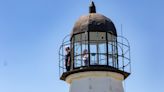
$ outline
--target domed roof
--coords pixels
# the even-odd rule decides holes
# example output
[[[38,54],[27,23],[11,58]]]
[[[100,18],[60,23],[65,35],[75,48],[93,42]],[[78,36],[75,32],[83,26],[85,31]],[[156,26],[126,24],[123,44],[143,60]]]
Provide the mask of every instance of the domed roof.
[[[95,13],[89,13],[89,14],[85,16],[81,16],[75,24],[73,28],[72,34],[75,34],[88,31],[91,32],[95,31],[102,32],[110,32],[117,36],[116,29],[112,21],[108,18],[101,14]]]

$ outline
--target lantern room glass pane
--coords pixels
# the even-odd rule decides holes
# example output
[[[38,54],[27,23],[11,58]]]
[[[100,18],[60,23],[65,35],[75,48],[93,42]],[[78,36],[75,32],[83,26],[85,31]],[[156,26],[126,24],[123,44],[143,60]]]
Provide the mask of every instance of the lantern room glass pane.
[[[113,42],[108,42],[108,54],[112,54],[113,52]]]
[[[81,66],[81,52],[82,54],[81,49],[81,43],[80,42],[76,42],[75,44],[74,42],[74,67],[76,68]]]
[[[116,36],[111,33],[107,33],[107,35],[108,41],[113,42],[111,41],[116,41]]]
[[[82,59],[81,55],[82,51],[81,50],[82,46],[81,43],[82,45],[81,40],[81,34],[78,34],[74,36],[74,51],[73,49],[74,52],[74,56],[73,54],[74,58],[74,67],[76,68],[81,66],[82,65],[81,62],[82,62],[81,57]]]
[[[106,41],[106,32],[90,32],[90,41],[102,41],[102,42]]]
[[[99,44],[98,50],[99,54],[98,57],[99,55],[99,64],[102,65],[107,65],[107,60],[106,47],[106,43],[102,44]]]
[[[114,42],[113,49],[113,60],[114,66],[116,69],[118,65],[118,61],[117,58],[118,60],[118,55],[117,44],[118,43]]]
[[[93,65],[98,65],[98,58],[97,49],[97,45],[95,44],[90,44],[90,64]]]
[[[97,32],[89,32],[90,37],[89,35],[90,39],[89,40],[93,42],[94,41],[96,41],[98,36]]]
[[[109,66],[113,66],[113,42],[110,42],[109,40],[108,45],[108,64]]]
[[[87,66],[88,63],[89,65],[89,61],[88,48],[88,41],[82,41],[82,54],[81,52],[82,59],[82,63],[81,61],[82,65],[83,66]],[[87,64],[86,65],[86,63],[87,63]]]
[[[96,40],[104,41],[102,42],[106,41],[106,32],[97,32],[98,34],[98,39]]]
[[[81,43],[74,43],[74,53],[75,57],[76,55],[80,55],[81,53]]]
[[[74,50],[72,48],[74,48],[74,44],[71,44],[71,65],[71,69],[73,69],[73,65],[74,57],[73,58],[74,54]],[[74,38],[72,38],[71,43],[73,43],[74,42]]]
[[[88,32],[84,32],[86,33],[82,33],[81,36],[82,36],[81,40],[83,41],[87,41],[88,39]]]
[[[118,67],[118,57],[117,44],[117,40],[116,36],[111,33],[109,33],[107,34],[108,42],[108,65],[116,68]]]
[[[90,64],[93,65],[106,65],[107,63],[106,46],[107,46],[106,43],[106,32],[91,32],[89,33],[90,37],[89,35],[90,39]]]
[[[81,33],[74,36],[74,44],[73,42],[74,46],[74,56],[73,54],[74,58],[74,67],[76,68],[80,68],[82,66],[86,66],[86,63],[90,61],[85,62],[87,61],[85,60],[89,60],[88,57],[88,40],[87,42],[88,38],[88,33],[87,32],[85,33]]]
[[[81,65],[81,56],[75,56],[74,59],[74,67],[76,68],[81,67],[82,63]]]
[[[118,65],[117,60],[118,57],[117,48],[116,42],[108,42],[108,65],[112,66],[116,68],[117,68]]]
[[[81,40],[81,34],[78,34],[74,36],[74,42],[80,42]]]

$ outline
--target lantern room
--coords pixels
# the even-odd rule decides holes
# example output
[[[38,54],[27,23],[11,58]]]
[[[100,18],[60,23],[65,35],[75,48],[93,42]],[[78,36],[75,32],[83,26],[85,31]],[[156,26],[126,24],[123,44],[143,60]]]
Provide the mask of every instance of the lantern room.
[[[105,71],[116,72],[122,74],[125,78],[129,76],[130,72],[130,46],[127,39],[125,37],[119,36],[118,37],[117,32],[114,24],[110,19],[103,15],[98,13],[96,13],[96,8],[93,2],[90,5],[89,10],[89,14],[87,15],[81,16],[76,22],[71,33],[63,39],[62,45],[60,46],[59,53],[59,66],[60,78],[64,81],[68,75],[75,73],[89,71]],[[65,49],[69,49],[69,56],[67,52],[68,50]]]

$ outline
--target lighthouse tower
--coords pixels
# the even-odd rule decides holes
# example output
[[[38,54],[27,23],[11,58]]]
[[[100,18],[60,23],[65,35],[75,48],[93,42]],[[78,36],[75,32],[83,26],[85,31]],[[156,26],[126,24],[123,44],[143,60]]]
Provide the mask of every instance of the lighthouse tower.
[[[123,82],[130,74],[130,47],[128,41],[125,37],[121,36],[118,35],[114,24],[110,19],[101,14],[97,13],[96,12],[96,8],[94,2],[91,2],[91,3],[89,7],[89,14],[80,17],[75,24],[72,31],[68,36],[64,37],[62,44],[60,47],[59,54],[59,67],[60,79],[70,84],[70,88],[69,92],[124,92],[123,85],[122,81]]]

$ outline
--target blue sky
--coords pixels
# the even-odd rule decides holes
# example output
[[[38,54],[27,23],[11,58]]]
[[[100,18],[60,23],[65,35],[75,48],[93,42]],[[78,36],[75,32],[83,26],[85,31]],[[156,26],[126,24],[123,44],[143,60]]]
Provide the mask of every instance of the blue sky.
[[[0,92],[69,92],[69,86],[64,82],[59,80],[58,57],[58,49],[64,36],[70,33],[75,22],[80,16],[88,13],[89,0],[0,0]],[[164,1],[160,0],[98,0],[94,0],[97,7],[97,12],[103,14],[111,19],[114,23],[117,29],[118,34],[120,34],[120,27],[123,23],[123,35],[129,39],[131,46],[132,68],[132,74],[126,81],[126,86],[125,88],[126,92],[163,92],[164,74],[163,68],[164,62],[163,63],[164,43],[164,9]]]

